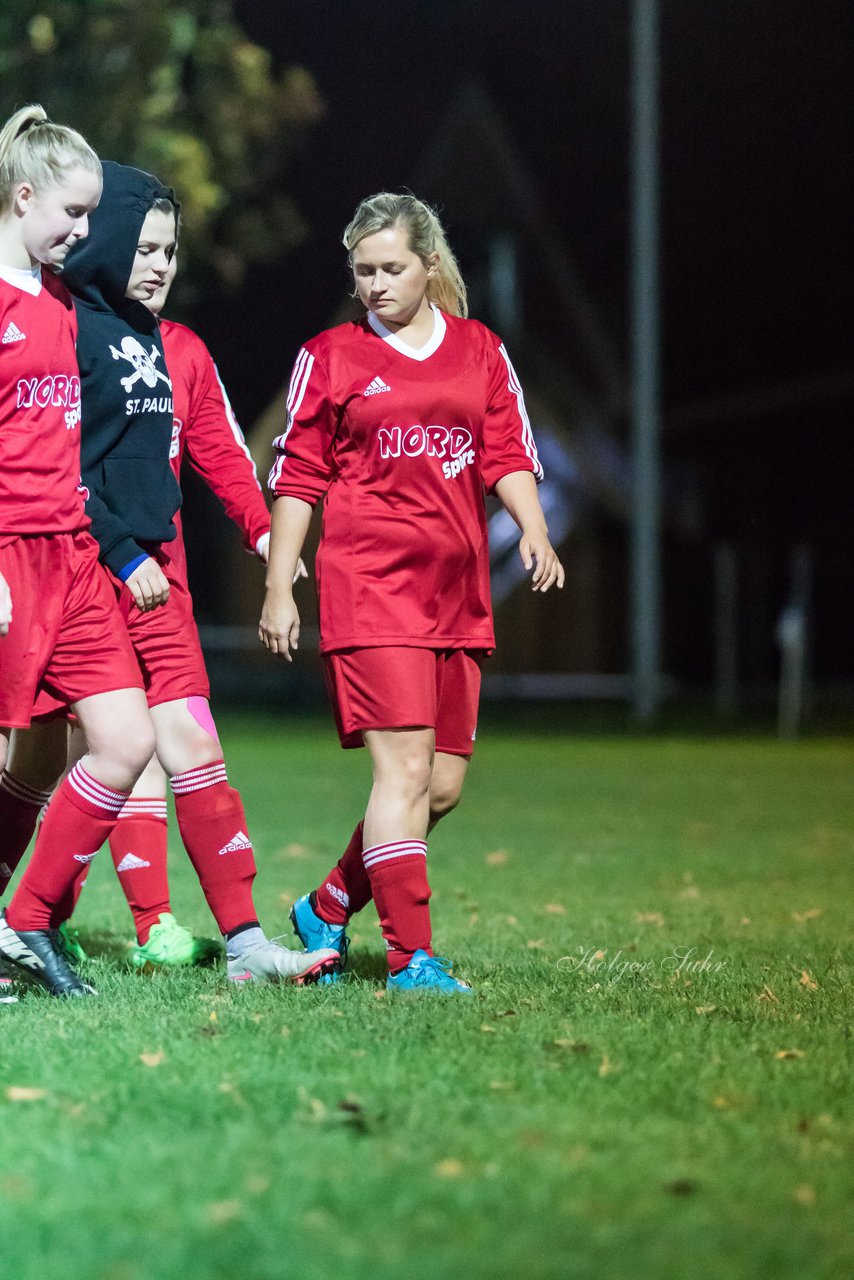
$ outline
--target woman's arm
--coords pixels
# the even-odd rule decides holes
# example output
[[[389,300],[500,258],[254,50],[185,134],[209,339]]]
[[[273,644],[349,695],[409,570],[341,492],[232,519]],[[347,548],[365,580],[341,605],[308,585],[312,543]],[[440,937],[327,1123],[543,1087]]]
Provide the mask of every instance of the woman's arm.
[[[292,662],[291,649],[297,650],[300,626],[299,613],[293,597],[293,585],[313,509],[309,503],[295,497],[281,496],[273,504],[269,559],[266,578],[267,589],[259,626],[259,636],[263,644],[274,654],[279,654]]]
[[[545,592],[554,584],[560,589],[564,584],[564,569],[549,541],[545,519],[539,500],[535,477],[531,471],[516,471],[505,475],[494,485],[494,490],[505,508],[520,528],[522,535],[519,545],[520,554],[526,571],[534,568],[532,590]]]

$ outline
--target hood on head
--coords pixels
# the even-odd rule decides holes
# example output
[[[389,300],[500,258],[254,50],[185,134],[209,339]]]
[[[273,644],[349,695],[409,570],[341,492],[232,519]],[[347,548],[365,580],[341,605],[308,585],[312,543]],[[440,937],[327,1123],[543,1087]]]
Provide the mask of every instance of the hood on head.
[[[74,295],[100,309],[118,310],[126,303],[125,294],[145,217],[157,199],[166,197],[175,205],[176,217],[179,207],[172,189],[162,185],[156,177],[141,170],[109,161],[103,161],[103,190],[100,202],[89,218],[89,234],[69,251],[60,278]]]

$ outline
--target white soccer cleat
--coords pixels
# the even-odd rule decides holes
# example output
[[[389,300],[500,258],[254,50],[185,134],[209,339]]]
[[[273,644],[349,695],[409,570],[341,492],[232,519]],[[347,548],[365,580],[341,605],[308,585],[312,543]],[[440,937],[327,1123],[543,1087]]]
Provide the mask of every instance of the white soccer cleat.
[[[333,972],[339,961],[339,953],[329,948],[310,951],[296,951],[287,948],[275,941],[269,940],[248,949],[227,962],[227,978],[234,983],[265,982],[286,982],[298,985],[316,982],[324,974]]]

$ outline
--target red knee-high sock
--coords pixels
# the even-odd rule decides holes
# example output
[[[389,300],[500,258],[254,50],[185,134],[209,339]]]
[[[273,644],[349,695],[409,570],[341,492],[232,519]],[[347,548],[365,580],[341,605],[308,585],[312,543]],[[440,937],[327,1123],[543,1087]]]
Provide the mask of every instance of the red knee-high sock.
[[[23,856],[36,827],[40,811],[50,798],[51,792],[36,789],[5,770],[0,775],[0,877],[0,896],[1,898]]]
[[[344,924],[355,914],[363,909],[372,898],[371,883],[363,862],[363,824],[359,822],[342,857],[322,881],[315,893],[315,909],[320,918],[331,924]]]
[[[257,916],[252,897],[252,885],[256,872],[253,850],[248,834],[245,814],[239,793],[228,785],[224,762],[220,760],[211,765],[198,767],[172,777],[171,784],[175,797],[176,816],[183,841],[199,879],[205,897],[221,932],[225,934],[243,924],[257,921]]]
[[[432,955],[429,904],[430,892],[426,868],[426,840],[406,839],[373,846],[364,850],[363,857],[386,945],[389,968],[392,972],[406,966],[416,950],[422,949]]]
[[[69,901],[73,901],[74,883],[108,837],[129,794],[104,787],[78,763],[54,794],[42,824],[36,848],[8,908],[7,919],[13,929],[28,931],[56,927],[67,918]]]
[[[110,852],[124,893],[133,916],[138,941],[143,946],[148,940],[151,927],[159,922],[160,914],[171,912],[167,868],[167,807],[165,799],[132,797],[127,803],[110,837]]]

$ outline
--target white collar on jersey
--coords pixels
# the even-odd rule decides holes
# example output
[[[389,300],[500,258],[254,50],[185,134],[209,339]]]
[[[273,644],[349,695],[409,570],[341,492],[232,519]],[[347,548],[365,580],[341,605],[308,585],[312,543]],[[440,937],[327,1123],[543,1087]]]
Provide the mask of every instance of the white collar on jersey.
[[[429,303],[434,314],[434,327],[432,336],[424,346],[417,349],[412,347],[387,328],[372,311],[367,313],[368,322],[374,332],[398,352],[414,360],[423,361],[430,357],[440,346],[444,338],[447,328],[444,316],[434,303]]]
[[[18,268],[0,264],[0,279],[34,296],[38,296],[42,288],[41,267],[29,268]]]

